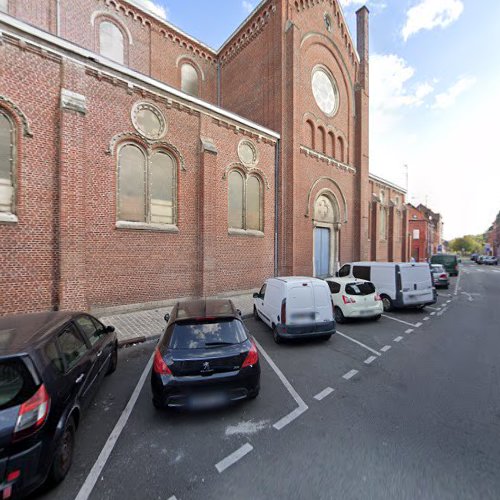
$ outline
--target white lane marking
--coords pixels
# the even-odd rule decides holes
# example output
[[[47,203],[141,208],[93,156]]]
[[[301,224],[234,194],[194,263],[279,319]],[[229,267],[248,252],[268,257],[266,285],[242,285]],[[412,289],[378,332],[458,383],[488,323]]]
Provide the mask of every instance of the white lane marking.
[[[329,395],[334,392],[334,389],[330,387],[328,387],[313,397],[317,400],[320,401],[327,397]]]
[[[78,493],[75,500],[87,500],[91,494],[96,483],[101,475],[102,471],[122,432],[125,427],[135,405],[149,373],[153,362],[154,353],[149,360],[127,404],[115,426],[108,438],[95,463]]]
[[[216,467],[219,473],[223,472],[228,468],[233,465],[253,450],[253,446],[247,443],[242,446],[237,450],[216,464],[215,468]]]
[[[437,308],[435,307],[427,306],[427,308],[435,311],[438,311],[442,308],[438,307]]]
[[[354,370],[354,369],[343,375],[343,378],[346,380],[348,380],[350,379],[360,372],[357,371],[359,370]]]
[[[298,405],[298,407],[273,425],[274,429],[280,430],[302,414],[308,409],[307,405],[274,362],[256,339],[254,337],[254,340],[259,350],[276,374]]]
[[[458,294],[459,286],[461,275],[461,273],[459,273],[456,284],[454,294],[456,297]]]
[[[177,500],[176,496],[174,495],[168,498],[170,499],[167,500]]]
[[[378,355],[376,356],[381,356],[381,354],[377,351],[364,344],[349,336],[342,333],[337,330],[336,333],[349,340],[353,342],[366,349],[374,354]]]
[[[436,314],[436,312],[431,312],[430,314],[431,316],[435,316]]]
[[[403,341],[403,337],[399,336],[395,338],[394,341],[395,342],[401,342],[402,339]]]
[[[423,320],[424,321],[429,321],[430,319],[430,317],[426,316],[428,317],[424,317]]]
[[[472,294],[465,292],[461,292],[462,295],[466,295],[468,299],[469,302],[473,302],[473,299]]]
[[[447,300],[446,302],[447,304],[451,303],[451,300]]]
[[[381,348],[382,353],[383,352],[386,352],[390,350],[391,348],[391,346],[387,345]]]
[[[414,332],[414,331],[413,329],[409,329],[405,331],[405,334],[410,334]]]
[[[419,322],[414,325],[416,328],[420,328],[423,324],[424,323]]]
[[[417,325],[401,320],[397,318],[392,317],[385,314],[383,314],[383,316],[394,321],[396,321],[403,324],[413,327],[417,327]]]
[[[370,364],[378,358],[375,356],[371,356],[365,360],[364,363],[368,365]]]

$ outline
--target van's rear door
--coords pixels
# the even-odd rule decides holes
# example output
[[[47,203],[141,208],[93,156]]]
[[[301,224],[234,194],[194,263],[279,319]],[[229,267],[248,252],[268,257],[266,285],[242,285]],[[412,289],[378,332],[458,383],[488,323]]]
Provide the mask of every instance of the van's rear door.
[[[429,267],[425,264],[419,265],[415,265],[400,266],[402,296],[404,305],[418,305],[433,302],[434,298],[432,279]]]
[[[287,313],[286,323],[290,326],[310,325],[316,321],[316,311],[314,298],[313,287],[310,281],[304,279],[304,282],[298,282],[291,284],[288,289],[286,309]]]

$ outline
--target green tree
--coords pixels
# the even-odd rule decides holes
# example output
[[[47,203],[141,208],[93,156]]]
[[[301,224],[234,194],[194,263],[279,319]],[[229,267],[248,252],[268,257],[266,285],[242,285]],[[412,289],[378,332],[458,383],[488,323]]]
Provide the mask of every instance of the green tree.
[[[457,252],[461,252],[463,251],[468,254],[473,253],[477,253],[482,252],[483,246],[482,235],[480,237],[469,235],[457,238],[451,241],[449,247],[452,251]]]

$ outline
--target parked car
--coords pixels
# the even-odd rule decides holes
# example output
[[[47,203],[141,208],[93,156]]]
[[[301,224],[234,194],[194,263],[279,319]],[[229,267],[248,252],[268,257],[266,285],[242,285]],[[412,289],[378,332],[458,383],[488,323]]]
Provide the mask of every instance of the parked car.
[[[75,445],[75,433],[81,419],[81,414],[91,401],[104,375],[115,371],[117,364],[117,341],[113,326],[106,327],[94,317],[84,313],[49,312],[0,317],[0,499],[27,495],[48,480],[54,483],[62,481],[70,469]]]
[[[448,289],[450,283],[449,276],[444,267],[440,264],[431,264],[430,267],[434,286],[437,288],[441,287],[442,288]]]
[[[328,341],[336,331],[333,306],[328,285],[325,281],[319,279],[306,277],[282,277],[268,279],[262,287],[259,293],[254,293],[254,317],[263,321],[272,329],[275,342],[279,343],[284,339],[300,339],[318,337]]]
[[[494,256],[488,256],[483,259],[483,263],[486,265],[498,265],[498,258]]]
[[[373,283],[365,280],[349,278],[328,278],[327,281],[331,294],[334,306],[335,318],[336,322],[341,323],[345,322],[345,318],[371,318],[376,320],[380,319],[383,312],[383,305],[382,300]]]
[[[486,256],[482,255],[479,255],[476,260],[476,262],[478,265],[482,265],[484,264],[484,260]]]
[[[442,264],[448,274],[451,276],[459,276],[459,270],[458,266],[459,262],[457,255],[451,254],[438,254],[431,256],[430,264]]]
[[[338,277],[346,277],[362,279],[373,282],[382,299],[384,310],[389,311],[395,308],[415,307],[419,309],[437,302],[437,294],[433,285],[429,265],[425,263],[395,263],[373,262],[355,262],[346,264],[336,273]]]
[[[151,374],[151,384],[154,406],[159,409],[170,408],[204,409],[242,400],[257,398],[260,388],[260,368],[259,357],[256,345],[243,322],[240,313],[234,306],[231,300],[215,300],[204,299],[179,302],[175,305],[170,316],[166,315],[167,326],[154,353],[154,361]]]
[[[470,259],[472,262],[473,260],[473,262],[477,260],[478,256],[478,254],[477,253],[472,253],[474,254],[471,254]]]

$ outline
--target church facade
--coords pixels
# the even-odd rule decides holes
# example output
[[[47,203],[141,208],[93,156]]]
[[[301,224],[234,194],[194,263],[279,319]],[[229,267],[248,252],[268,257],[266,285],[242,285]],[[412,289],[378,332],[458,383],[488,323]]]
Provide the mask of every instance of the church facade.
[[[149,306],[173,299],[252,290],[272,275],[333,276],[340,263],[352,260],[407,260],[405,190],[369,173],[368,113],[369,107],[368,9],[357,11],[357,39],[354,43],[337,0],[263,0],[218,51],[211,48],[129,0],[5,0],[0,3],[0,277],[0,314],[57,309],[102,309],[124,305]]]

